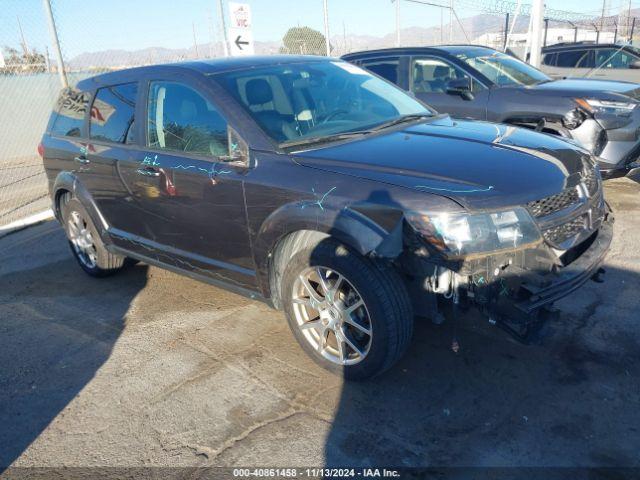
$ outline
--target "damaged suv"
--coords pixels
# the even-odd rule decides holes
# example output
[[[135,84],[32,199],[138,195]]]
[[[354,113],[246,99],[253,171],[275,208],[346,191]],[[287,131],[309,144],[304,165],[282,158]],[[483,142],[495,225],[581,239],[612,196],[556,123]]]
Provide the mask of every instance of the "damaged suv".
[[[613,178],[626,175],[631,169],[640,167],[640,109],[636,108],[640,102],[640,84],[634,83],[578,78],[553,80],[544,73],[512,56],[486,47],[466,45],[385,49],[344,55],[343,59],[365,68],[397,84],[442,113],[447,113],[454,117],[491,121],[520,126],[559,136],[579,144],[596,156],[603,178]]]
[[[604,200],[600,175],[590,153],[561,139],[512,126],[454,120],[436,113],[392,84],[349,63],[320,57],[277,56],[240,58],[130,69],[86,79],[62,94],[39,147],[47,173],[55,212],[66,231],[73,254],[86,274],[100,277],[123,269],[132,258],[263,300],[284,311],[293,333],[307,353],[325,367],[352,379],[364,379],[390,368],[409,345],[415,315],[439,320],[459,315],[463,306],[475,306],[517,336],[523,337],[544,318],[547,307],[601,272],[600,267],[611,241],[613,218]]]

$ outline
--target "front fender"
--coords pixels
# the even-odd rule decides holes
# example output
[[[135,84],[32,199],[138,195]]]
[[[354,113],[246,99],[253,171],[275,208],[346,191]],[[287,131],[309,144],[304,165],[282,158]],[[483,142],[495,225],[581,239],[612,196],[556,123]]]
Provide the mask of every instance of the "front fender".
[[[289,234],[300,231],[316,231],[330,236],[343,243],[362,255],[373,255],[389,258],[396,258],[402,252],[402,211],[398,208],[361,204],[356,204],[337,209],[301,201],[283,205],[272,213],[263,223],[254,240],[254,257],[260,279],[262,285],[268,285],[269,271],[269,259],[280,241]]]

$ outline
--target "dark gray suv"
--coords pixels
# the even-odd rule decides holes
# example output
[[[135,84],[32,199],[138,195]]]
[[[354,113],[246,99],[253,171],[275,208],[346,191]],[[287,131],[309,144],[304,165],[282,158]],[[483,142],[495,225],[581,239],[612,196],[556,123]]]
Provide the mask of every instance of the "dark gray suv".
[[[640,98],[640,85],[633,83],[584,79],[553,80],[542,72],[510,55],[485,47],[462,45],[450,46],[388,49],[348,54],[342,58],[361,66],[397,84],[440,112],[459,118],[466,118],[511,124],[561,136],[580,145],[597,158],[603,177],[622,176],[635,166],[640,154],[640,109],[636,108]]]
[[[410,342],[414,314],[440,321],[446,313],[453,322],[466,306],[477,306],[499,325],[520,337],[527,337],[547,315],[549,306],[597,274],[611,243],[613,219],[604,200],[600,176],[591,155],[561,139],[524,129],[479,122],[454,121],[446,115],[438,115],[397,87],[350,63],[322,57],[271,56],[229,59],[140,68],[109,73],[85,80],[61,95],[40,145],[56,215],[66,230],[73,254],[86,274],[100,277],[123,269],[130,258],[152,264],[262,300],[284,310],[294,335],[309,355],[325,367],[351,378],[366,378],[393,366]]]

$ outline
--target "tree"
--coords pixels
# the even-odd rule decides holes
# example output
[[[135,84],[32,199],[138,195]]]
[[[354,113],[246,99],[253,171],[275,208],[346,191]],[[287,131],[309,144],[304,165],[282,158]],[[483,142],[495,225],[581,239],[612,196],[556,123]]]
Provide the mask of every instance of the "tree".
[[[280,53],[293,54],[326,55],[326,40],[323,34],[319,31],[306,27],[293,27],[289,29],[283,38],[283,47],[280,48]]]
[[[46,71],[46,60],[44,55],[39,53],[35,49],[27,53],[21,53],[15,48],[4,46],[4,54],[5,66],[0,69],[0,74],[34,73],[41,73]]]

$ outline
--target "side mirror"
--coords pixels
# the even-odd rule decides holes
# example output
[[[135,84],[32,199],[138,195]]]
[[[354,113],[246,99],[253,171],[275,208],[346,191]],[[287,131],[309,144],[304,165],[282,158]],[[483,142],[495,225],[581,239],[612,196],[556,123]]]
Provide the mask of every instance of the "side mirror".
[[[233,128],[227,126],[228,154],[217,157],[222,161],[244,166],[248,166],[249,162],[249,150],[246,143]]]
[[[640,69],[640,60],[634,60],[629,64],[629,68],[632,69]]]
[[[472,100],[474,97],[471,91],[471,80],[468,78],[458,78],[449,80],[446,85],[446,93],[452,95],[457,95],[466,100]]]

